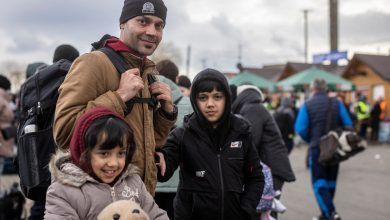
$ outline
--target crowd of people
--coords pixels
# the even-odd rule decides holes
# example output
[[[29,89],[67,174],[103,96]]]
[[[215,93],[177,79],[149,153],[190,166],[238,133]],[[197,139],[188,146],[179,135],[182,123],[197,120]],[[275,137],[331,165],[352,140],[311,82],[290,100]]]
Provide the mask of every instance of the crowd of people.
[[[57,150],[47,165],[50,169],[52,183],[44,194],[45,200],[35,201],[30,211],[29,219],[95,219],[106,206],[118,200],[134,200],[153,219],[263,219],[265,212],[268,219],[278,219],[278,211],[270,206],[266,212],[255,209],[261,204],[266,181],[272,181],[272,198],[280,201],[284,183],[296,181],[288,156],[293,149],[296,132],[309,146],[309,164],[312,185],[321,213],[319,219],[341,220],[333,203],[339,166],[325,166],[318,163],[319,140],[325,133],[326,112],[329,108],[333,114],[331,128],[344,127],[353,127],[354,118],[358,123],[360,136],[366,136],[367,127],[371,124],[373,140],[377,140],[379,121],[384,118],[385,103],[382,98],[370,109],[365,97],[361,95],[354,114],[339,100],[332,101],[327,94],[326,80],[316,79],[311,86],[313,94],[299,109],[295,109],[291,97],[281,97],[278,107],[271,113],[265,103],[266,98],[260,89],[252,85],[229,85],[225,76],[216,69],[205,69],[198,73],[192,81],[186,76],[180,75],[178,67],[170,60],[162,60],[156,63],[149,59],[160,43],[166,23],[167,9],[162,0],[125,0],[119,20],[120,37],[106,35],[93,44],[94,48],[91,52],[80,55],[76,48],[68,44],[58,45],[53,56],[53,64],[64,58],[72,63],[65,79],[59,88],[53,123],[53,135]],[[0,75],[0,174],[7,158],[15,158],[17,152],[18,98],[9,94],[11,84],[5,76]],[[109,58],[100,48],[107,48],[120,55],[130,68],[120,73]],[[27,65],[26,79],[51,66],[40,61]],[[270,169],[272,178],[263,178],[265,169]]]

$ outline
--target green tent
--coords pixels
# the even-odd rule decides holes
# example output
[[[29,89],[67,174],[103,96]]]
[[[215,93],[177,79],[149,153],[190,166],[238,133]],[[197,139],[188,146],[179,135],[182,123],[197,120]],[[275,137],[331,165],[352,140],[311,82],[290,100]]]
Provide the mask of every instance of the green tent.
[[[312,81],[317,78],[321,78],[326,80],[329,89],[336,91],[348,91],[353,90],[354,86],[353,83],[334,74],[319,69],[313,66],[312,68],[302,71],[285,79],[278,82],[277,86],[279,90],[286,91],[301,90],[309,86]]]
[[[229,80],[229,83],[237,86],[244,85],[252,85],[256,86],[261,89],[266,89],[269,91],[273,91],[275,87],[276,84],[273,82],[251,72],[247,71],[243,71],[234,77]]]

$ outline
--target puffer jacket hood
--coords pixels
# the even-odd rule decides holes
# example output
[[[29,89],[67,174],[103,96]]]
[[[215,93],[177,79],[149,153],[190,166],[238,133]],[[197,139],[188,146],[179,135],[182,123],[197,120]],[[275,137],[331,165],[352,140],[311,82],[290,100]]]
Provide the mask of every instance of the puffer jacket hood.
[[[71,153],[58,150],[53,156],[49,164],[49,169],[55,180],[65,185],[77,187],[81,186],[87,182],[93,182],[97,183],[98,181],[93,178],[79,167],[72,163],[71,158]],[[132,164],[129,164],[126,170],[122,174],[121,179],[134,175],[138,174],[138,168]]]
[[[256,86],[252,85],[241,85],[239,86],[238,86],[236,90],[237,90],[237,94],[236,95],[238,96],[245,91],[252,90],[253,90],[257,91],[260,95],[260,102],[263,102],[264,100],[264,95],[260,89]]]
[[[236,112],[240,112],[240,111],[245,104],[252,103],[262,103],[263,99],[263,96],[261,92],[257,87],[245,85],[246,86],[239,86],[237,89],[237,97],[232,105],[232,111],[236,113]]]

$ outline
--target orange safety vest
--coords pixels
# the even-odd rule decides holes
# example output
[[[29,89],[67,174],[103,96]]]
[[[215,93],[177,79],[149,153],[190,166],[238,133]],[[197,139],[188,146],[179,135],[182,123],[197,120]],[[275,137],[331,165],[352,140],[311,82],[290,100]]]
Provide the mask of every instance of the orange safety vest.
[[[387,104],[385,100],[384,100],[380,102],[380,108],[381,110],[380,119],[383,120],[385,119],[385,116]]]

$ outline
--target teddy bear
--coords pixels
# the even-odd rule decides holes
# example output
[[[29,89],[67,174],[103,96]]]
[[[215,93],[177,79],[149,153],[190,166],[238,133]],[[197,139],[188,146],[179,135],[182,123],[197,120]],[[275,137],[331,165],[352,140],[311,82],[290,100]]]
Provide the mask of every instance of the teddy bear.
[[[131,200],[120,200],[112,203],[105,207],[99,214],[97,218],[97,220],[150,220],[148,215],[147,214],[140,206],[140,205],[135,202]]]

